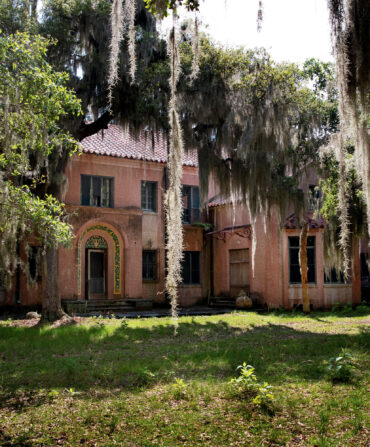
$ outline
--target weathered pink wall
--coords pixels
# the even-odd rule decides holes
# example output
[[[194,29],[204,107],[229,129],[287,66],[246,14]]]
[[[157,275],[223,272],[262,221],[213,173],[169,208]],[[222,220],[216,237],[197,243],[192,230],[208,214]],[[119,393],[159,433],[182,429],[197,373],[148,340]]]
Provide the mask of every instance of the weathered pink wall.
[[[301,285],[289,284],[289,257],[288,236],[299,236],[299,230],[282,230],[276,213],[272,212],[270,220],[264,222],[262,217],[258,218],[252,229],[256,234],[256,245],[254,258],[252,252],[252,240],[231,233],[227,236],[225,241],[213,237],[214,257],[214,291],[216,296],[228,296],[230,292],[229,267],[229,250],[249,248],[250,254],[250,293],[257,293],[264,299],[260,300],[269,307],[273,308],[281,306],[289,308],[301,303]],[[352,284],[347,285],[339,284],[324,284],[323,229],[310,229],[309,234],[316,236],[316,284],[309,284],[309,297],[314,308],[330,308],[337,302],[344,304],[348,302],[357,303],[361,300],[361,288],[358,243],[353,250]],[[251,223],[247,208],[241,204],[237,205],[234,216],[231,204],[212,207],[212,214],[215,230],[220,230],[226,227],[242,225]],[[254,260],[254,269],[252,264]]]
[[[88,154],[82,154],[71,159],[67,168],[67,183],[64,200],[71,215],[70,220],[76,235],[72,248],[60,248],[59,253],[60,290],[62,299],[85,298],[85,243],[93,235],[102,236],[108,244],[107,299],[128,298],[149,298],[162,303],[165,299],[164,290],[165,284],[164,211],[162,205],[164,190],[164,164]],[[211,290],[210,277],[210,250],[213,243],[213,264],[214,292],[216,296],[228,295],[230,291],[229,270],[229,250],[248,248],[250,253],[249,274],[251,292],[259,294],[266,305],[270,307],[282,306],[289,308],[301,301],[301,286],[289,285],[289,262],[288,235],[299,235],[299,230],[282,230],[276,214],[272,212],[271,220],[264,222],[261,216],[253,227],[257,240],[254,259],[254,270],[252,266],[252,239],[232,234],[227,236],[225,241],[205,236],[202,228],[184,224],[184,250],[201,252],[201,285],[183,285],[179,291],[180,305],[185,306],[205,301]],[[357,304],[361,298],[361,283],[358,245],[353,249],[353,285],[324,285],[322,242],[322,229],[309,230],[316,238],[316,284],[309,286],[310,299],[314,307],[330,307],[336,302],[345,303],[349,301]],[[114,177],[114,208],[80,206],[80,174]],[[215,231],[234,225],[251,224],[247,208],[237,203],[234,217],[232,206],[229,204],[210,208],[210,217]],[[157,212],[148,212],[141,210],[141,180],[156,181],[158,185],[157,194]],[[43,293],[44,279],[36,286],[28,285],[22,273],[20,283],[21,305],[41,304]],[[113,265],[114,247],[112,238],[107,232],[97,229],[84,233],[88,229],[98,224],[107,227],[117,236],[120,246],[120,263],[121,291],[115,294]],[[142,250],[155,250],[157,254],[158,274],[156,281],[142,281]],[[186,185],[198,185],[198,171],[196,167],[184,166],[182,183]],[[14,289],[0,296],[0,305],[13,304]],[[81,242],[81,294],[78,293],[78,246]],[[315,176],[311,174],[304,181],[307,185],[315,183]],[[210,197],[217,193],[217,189],[211,180]],[[22,257],[25,262],[25,253],[22,247]]]
[[[164,190],[164,164],[86,154],[77,157],[73,157],[67,169],[68,189],[65,198],[69,211],[76,213],[72,219],[75,234],[77,235],[73,250],[64,249],[60,251],[60,282],[62,298],[85,298],[85,286],[83,278],[85,273],[85,255],[84,244],[91,235],[101,235],[108,242],[108,266],[113,266],[113,246],[111,238],[103,231],[95,230],[88,233],[81,242],[81,266],[82,280],[81,295],[77,296],[77,245],[80,237],[84,230],[98,223],[107,224],[122,240],[121,294],[113,294],[113,268],[108,268],[108,289],[107,298],[150,298],[159,302],[164,302],[165,251],[164,246],[164,213],[162,205]],[[96,175],[114,177],[114,208],[80,206],[80,174]],[[141,210],[141,180],[157,181],[157,212],[148,212]],[[155,281],[142,281],[142,253],[144,249],[157,251],[158,275]],[[202,229],[184,226],[185,249],[197,251],[202,251]],[[180,293],[180,304],[185,305],[201,299],[200,287],[186,287]],[[188,185],[198,185],[198,168],[184,166],[182,183]]]

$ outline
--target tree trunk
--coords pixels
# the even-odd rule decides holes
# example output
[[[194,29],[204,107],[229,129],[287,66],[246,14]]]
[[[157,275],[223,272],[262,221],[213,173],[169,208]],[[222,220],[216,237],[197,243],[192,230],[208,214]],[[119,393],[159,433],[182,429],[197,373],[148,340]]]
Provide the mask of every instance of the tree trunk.
[[[307,271],[308,271],[307,262],[307,243],[308,225],[307,221],[303,226],[301,231],[300,238],[300,247],[299,256],[301,273],[302,291],[302,296],[303,312],[308,313],[310,312],[310,304],[308,292]]]
[[[58,273],[58,252],[56,248],[47,248],[46,250],[45,263],[46,285],[42,307],[42,311],[41,322],[53,322],[62,318],[65,317],[69,318],[67,314],[61,309],[61,301],[59,292]]]

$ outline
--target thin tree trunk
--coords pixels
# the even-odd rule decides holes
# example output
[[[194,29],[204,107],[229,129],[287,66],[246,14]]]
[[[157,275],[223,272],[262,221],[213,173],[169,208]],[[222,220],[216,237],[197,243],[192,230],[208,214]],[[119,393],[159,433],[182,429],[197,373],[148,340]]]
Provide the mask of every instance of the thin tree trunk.
[[[69,318],[67,314],[62,310],[59,290],[58,275],[58,252],[56,248],[47,248],[46,251],[45,260],[46,286],[42,307],[42,312],[41,321],[46,322],[53,322],[62,318],[65,317]]]
[[[308,226],[308,222],[305,222],[302,228],[300,236],[300,247],[299,256],[301,273],[302,291],[302,296],[303,312],[308,313],[310,312],[310,302],[308,293],[307,270],[308,272],[307,261],[307,242]]]

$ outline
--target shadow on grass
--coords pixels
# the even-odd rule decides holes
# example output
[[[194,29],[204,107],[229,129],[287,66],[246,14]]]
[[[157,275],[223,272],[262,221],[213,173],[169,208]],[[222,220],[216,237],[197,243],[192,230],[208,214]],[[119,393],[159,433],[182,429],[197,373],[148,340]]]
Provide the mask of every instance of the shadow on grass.
[[[328,311],[313,311],[307,315],[300,310],[287,310],[282,308],[274,311],[270,312],[270,315],[274,315],[280,318],[308,318],[323,322],[328,322],[326,319],[329,317],[341,318],[362,317],[366,318],[370,316],[370,306],[366,305],[359,305],[354,309],[346,306],[340,307],[334,310]]]
[[[214,322],[194,320],[179,322],[178,336],[174,337],[173,327],[166,322],[141,322],[145,327],[136,327],[132,324],[105,324],[100,321],[94,324],[60,328],[52,330],[4,326],[0,326],[0,395],[3,405],[18,408],[27,405],[39,406],[47,396],[46,391],[40,399],[31,396],[24,400],[25,393],[52,389],[63,390],[71,387],[80,391],[128,389],[132,391],[158,383],[172,383],[175,377],[181,377],[188,381],[225,382],[237,375],[236,367],[244,362],[255,366],[258,377],[275,385],[298,381],[317,381],[323,379],[323,361],[338,354],[342,347],[346,347],[360,358],[367,353],[370,346],[370,332],[368,327],[362,327],[359,333],[353,334],[322,333],[314,332],[294,326],[273,324],[243,328],[231,326],[225,321]],[[21,389],[19,396],[14,395],[17,389]]]

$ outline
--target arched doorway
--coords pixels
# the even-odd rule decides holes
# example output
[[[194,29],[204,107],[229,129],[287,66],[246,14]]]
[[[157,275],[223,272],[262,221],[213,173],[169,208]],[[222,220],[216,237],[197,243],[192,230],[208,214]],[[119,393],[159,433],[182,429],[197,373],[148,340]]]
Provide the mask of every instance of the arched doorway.
[[[103,299],[107,298],[107,253],[108,245],[104,238],[100,236],[94,235],[89,238],[85,246],[85,265],[86,269],[85,278],[85,299]]]
[[[105,280],[104,284],[105,290],[105,297],[103,293],[102,299],[121,298],[124,294],[124,286],[122,278],[123,266],[123,250],[124,244],[121,233],[110,224],[96,220],[85,224],[79,231],[76,238],[77,244],[77,294],[79,299],[94,298],[98,299],[98,297],[91,297],[88,286],[89,276],[100,278],[100,292],[102,289],[102,278],[99,274],[104,266]],[[95,265],[93,272],[90,271],[90,267]],[[101,253],[90,256],[90,249],[92,253]]]

